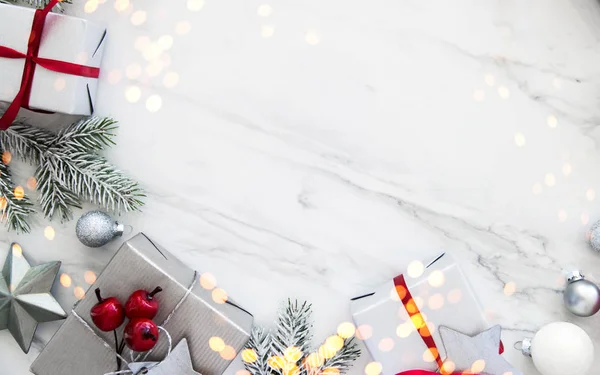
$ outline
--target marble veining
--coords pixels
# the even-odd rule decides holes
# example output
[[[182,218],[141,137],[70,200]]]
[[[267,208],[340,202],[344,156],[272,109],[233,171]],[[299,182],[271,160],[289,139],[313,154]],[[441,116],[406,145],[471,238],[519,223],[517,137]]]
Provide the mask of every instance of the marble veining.
[[[119,216],[120,221],[144,232],[197,269],[213,273],[219,285],[255,315],[258,324],[270,324],[280,303],[288,297],[308,299],[314,304],[316,340],[325,339],[342,322],[350,320],[348,300],[393,277],[412,259],[428,259],[441,249],[453,252],[463,265],[491,322],[502,324],[507,359],[525,374],[538,375],[531,362],[512,349],[512,344],[548,322],[568,320],[582,326],[597,344],[595,367],[600,366],[600,332],[596,317],[576,318],[562,306],[563,271],[578,266],[591,280],[600,281],[600,257],[586,243],[586,230],[599,218],[600,114],[600,4],[595,0],[461,0],[389,1],[192,0],[173,2],[150,0],[86,0],[67,7],[68,13],[106,24],[109,30],[96,110],[99,115],[113,116],[121,122],[116,145],[105,156],[141,182],[149,194],[144,212]],[[87,249],[75,239],[75,222],[48,222],[38,215],[32,233],[20,236],[2,229],[0,254],[3,258],[11,242],[18,241],[33,265],[59,259],[71,285],[53,287],[58,300],[66,311],[89,286],[86,271],[99,273],[123,240],[116,240],[102,249]],[[7,332],[0,332],[0,359],[10,358],[0,374],[22,375],[61,323],[41,323],[30,353],[25,356]],[[58,129],[67,117],[26,115],[40,124]],[[15,176],[24,186],[33,169],[15,161]],[[365,353],[351,374],[361,374],[370,359]],[[43,234],[49,224],[55,230],[51,240]],[[227,372],[234,375],[239,363]]]

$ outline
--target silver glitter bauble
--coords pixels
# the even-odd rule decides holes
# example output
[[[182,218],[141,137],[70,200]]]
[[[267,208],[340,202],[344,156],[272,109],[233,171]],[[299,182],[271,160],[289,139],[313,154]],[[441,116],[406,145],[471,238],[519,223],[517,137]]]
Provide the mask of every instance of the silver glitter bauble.
[[[106,244],[115,238],[122,235],[124,231],[124,226],[115,221],[107,214],[101,211],[91,211],[81,216],[76,225],[76,234],[81,243],[89,247],[100,247]]]
[[[591,246],[594,251],[600,252],[600,221],[597,221],[590,229],[588,233],[588,238]]]
[[[574,314],[581,317],[588,317],[597,313],[600,309],[600,288],[592,282],[585,280],[583,275],[578,271],[573,271],[568,277],[568,283],[564,291],[564,304],[569,311]]]

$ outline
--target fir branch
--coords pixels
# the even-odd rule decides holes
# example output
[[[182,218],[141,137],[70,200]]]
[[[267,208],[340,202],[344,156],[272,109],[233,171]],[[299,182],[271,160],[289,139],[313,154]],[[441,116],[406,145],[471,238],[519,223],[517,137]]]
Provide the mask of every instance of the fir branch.
[[[29,162],[33,164],[39,164],[43,153],[47,150],[55,138],[53,133],[34,127],[26,125],[22,123],[15,123],[8,129],[4,131],[0,131],[0,144],[2,148],[10,151],[12,155]]]
[[[305,302],[299,306],[297,300],[293,303],[288,298],[288,303],[284,310],[279,315],[277,326],[277,330],[273,338],[272,343],[273,350],[280,355],[284,353],[287,348],[297,347],[305,354],[309,349],[310,341],[312,337],[311,333],[312,323],[310,322],[311,310],[312,305]]]
[[[272,369],[268,363],[271,353],[271,336],[268,331],[260,327],[254,327],[252,331],[248,342],[246,345],[246,349],[252,349],[256,355],[256,361],[243,361],[245,367],[247,371],[254,375],[272,375]]]
[[[23,6],[27,6],[39,9],[43,9],[51,0],[0,0],[0,3],[16,5]],[[58,3],[55,7],[58,11],[63,12],[65,7],[61,4],[66,3],[71,4],[73,0],[63,0]]]
[[[18,197],[15,194],[15,188],[16,186],[12,180],[10,169],[4,162],[0,160],[0,208],[2,211],[2,221],[6,220],[6,226],[9,230],[12,229],[20,233],[24,232],[26,233],[30,231],[30,227],[27,221],[27,217],[33,212],[32,204],[26,196]],[[3,154],[3,150],[0,148],[0,154]]]
[[[55,147],[63,149],[67,149],[73,152],[94,152],[102,150],[116,144],[112,139],[115,135],[113,131],[117,128],[116,121],[110,118],[96,117],[85,118],[73,124],[60,132],[56,140]]]
[[[336,352],[334,356],[328,359],[325,359],[324,364],[320,366],[318,374],[322,374],[324,370],[328,368],[334,368],[338,369],[340,374],[344,374],[352,367],[352,363],[359,357],[361,352],[353,337],[344,340],[344,346],[340,350]]]
[[[55,177],[58,169],[59,174],[62,171],[52,163],[52,159],[45,159],[36,171],[37,187],[39,194],[39,202],[45,217],[52,219],[55,215],[59,215],[62,223],[69,220],[73,217],[72,208],[81,208],[80,201],[76,194],[67,188],[63,181],[59,180]]]

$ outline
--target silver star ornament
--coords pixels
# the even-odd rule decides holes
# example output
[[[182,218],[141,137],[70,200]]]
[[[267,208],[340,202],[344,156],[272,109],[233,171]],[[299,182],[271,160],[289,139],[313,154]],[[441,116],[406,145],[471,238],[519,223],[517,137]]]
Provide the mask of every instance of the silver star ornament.
[[[66,318],[66,313],[50,293],[53,284],[60,267],[61,262],[51,262],[32,267],[23,256],[21,246],[13,242],[9,251],[0,275],[0,330],[8,329],[25,353],[29,351],[38,323],[52,321]]]
[[[445,363],[449,363],[451,361],[454,365],[452,371],[460,372],[465,371],[471,371],[478,373],[492,375],[523,375],[520,371],[515,368],[499,354],[499,350],[501,337],[501,327],[497,325],[472,337],[456,331],[444,326],[439,326],[439,331],[447,356]]]
[[[182,339],[177,345],[166,359],[161,362],[142,362],[130,363],[128,366],[130,371],[135,375],[202,375],[192,369],[191,358],[188,345],[186,339]]]

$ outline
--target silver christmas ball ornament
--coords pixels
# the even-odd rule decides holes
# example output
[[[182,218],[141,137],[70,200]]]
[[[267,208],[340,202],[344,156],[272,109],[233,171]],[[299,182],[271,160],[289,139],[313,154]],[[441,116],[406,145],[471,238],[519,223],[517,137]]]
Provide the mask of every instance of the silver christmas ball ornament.
[[[582,275],[580,271],[574,271],[569,274],[567,279],[568,283],[564,291],[564,303],[567,309],[572,313],[581,317],[588,317],[597,313],[600,309],[600,289],[596,284],[584,279],[584,275]]]
[[[121,236],[124,231],[124,226],[115,221],[107,214],[101,211],[90,211],[80,217],[76,225],[76,234],[81,243],[89,247],[93,247],[94,248],[103,246],[115,238]]]
[[[590,229],[588,233],[588,238],[591,246],[594,251],[600,252],[600,221],[597,221]]]

